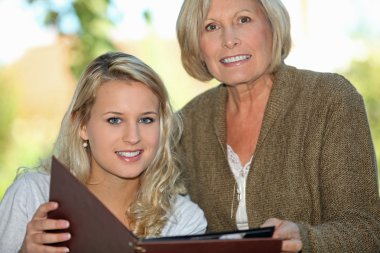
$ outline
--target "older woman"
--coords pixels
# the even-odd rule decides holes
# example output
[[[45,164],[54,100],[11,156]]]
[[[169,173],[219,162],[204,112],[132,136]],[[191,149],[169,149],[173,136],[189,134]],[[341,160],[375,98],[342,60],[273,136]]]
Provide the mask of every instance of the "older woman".
[[[185,127],[181,144],[191,198],[205,211],[209,231],[217,231],[275,225],[274,237],[284,239],[282,251],[323,252],[378,252],[380,248],[380,209],[376,175],[376,159],[365,109],[362,98],[348,80],[337,74],[301,70],[283,63],[291,47],[289,15],[280,0],[185,0],[177,21],[177,34],[182,53],[183,66],[190,75],[199,80],[206,81],[214,78],[223,83],[193,99],[181,111]]]

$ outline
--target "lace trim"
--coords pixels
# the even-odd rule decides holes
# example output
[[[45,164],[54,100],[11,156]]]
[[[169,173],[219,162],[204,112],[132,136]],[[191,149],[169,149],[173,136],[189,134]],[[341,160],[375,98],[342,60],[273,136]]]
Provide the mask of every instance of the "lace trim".
[[[229,165],[232,172],[235,178],[238,188],[237,186],[238,199],[239,203],[236,214],[236,222],[238,229],[242,230],[243,229],[248,229],[248,219],[246,209],[245,193],[246,191],[246,181],[247,177],[252,161],[253,155],[251,158],[243,167],[237,154],[233,150],[231,146],[227,145],[227,153]]]
[[[240,159],[236,153],[233,150],[231,146],[227,144],[227,151],[228,161],[231,169],[234,175],[236,180],[239,181],[238,177],[246,177],[249,171],[253,156],[250,159],[243,167],[240,160]]]

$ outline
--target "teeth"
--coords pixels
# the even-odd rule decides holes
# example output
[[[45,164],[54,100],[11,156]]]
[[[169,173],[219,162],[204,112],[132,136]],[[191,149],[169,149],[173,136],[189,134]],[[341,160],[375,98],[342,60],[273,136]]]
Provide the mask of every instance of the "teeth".
[[[133,152],[116,152],[118,155],[128,157],[133,157],[138,155],[139,153],[140,155],[140,151],[135,151]]]
[[[249,59],[252,56],[244,55],[240,55],[242,56],[238,56],[226,58],[221,61],[224,63],[231,63],[235,62]]]

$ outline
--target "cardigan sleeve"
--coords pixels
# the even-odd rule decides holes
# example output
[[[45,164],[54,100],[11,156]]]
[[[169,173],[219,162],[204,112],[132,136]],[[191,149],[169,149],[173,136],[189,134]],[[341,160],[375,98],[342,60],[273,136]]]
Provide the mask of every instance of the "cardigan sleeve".
[[[347,92],[343,92],[333,98],[328,109],[326,124],[324,134],[319,168],[321,217],[322,222],[314,226],[307,223],[299,222],[303,244],[303,252],[380,252],[380,208],[377,176],[376,159],[363,99],[353,88]],[[348,82],[344,78],[340,78],[341,83]]]

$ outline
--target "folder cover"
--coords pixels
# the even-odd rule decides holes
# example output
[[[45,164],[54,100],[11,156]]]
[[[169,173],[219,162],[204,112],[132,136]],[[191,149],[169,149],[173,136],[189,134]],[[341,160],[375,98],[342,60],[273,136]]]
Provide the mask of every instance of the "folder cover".
[[[225,253],[233,252],[248,253],[279,253],[281,249],[281,240],[271,238],[274,229],[273,227],[252,229],[241,231],[229,231],[217,233],[201,235],[179,236],[152,238],[140,238],[136,236],[130,231],[89,191],[85,185],[72,175],[70,171],[53,156],[52,161],[50,191],[49,201],[55,201],[59,203],[59,208],[49,213],[47,217],[57,219],[67,219],[70,223],[70,227],[65,230],[55,231],[59,232],[67,231],[71,233],[71,238],[69,241],[55,244],[53,245],[67,246],[73,253],[85,253],[89,252],[94,253],[130,253],[134,252],[141,253]]]

